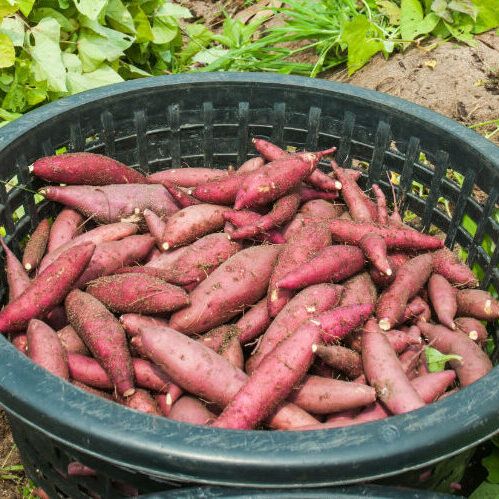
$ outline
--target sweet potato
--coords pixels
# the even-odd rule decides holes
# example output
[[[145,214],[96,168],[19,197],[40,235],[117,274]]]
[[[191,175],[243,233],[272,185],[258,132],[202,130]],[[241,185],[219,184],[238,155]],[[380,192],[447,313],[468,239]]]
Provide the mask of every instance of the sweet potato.
[[[417,377],[411,380],[411,384],[416,391],[426,404],[431,403],[438,399],[456,379],[456,374],[454,370],[445,370],[440,372],[430,373]]]
[[[233,367],[230,363],[215,352],[202,344],[168,327],[154,327],[145,321],[144,326],[140,328],[143,345],[150,359],[159,367],[177,384],[197,396],[223,407],[231,401],[248,379],[247,375],[242,371]],[[274,428],[285,429],[291,426],[302,426],[308,424],[315,424],[317,420],[304,411],[289,403],[280,406],[268,422],[270,426]]]
[[[150,261],[145,264],[146,267],[156,268],[168,270],[172,267],[177,259],[185,252],[187,247],[181,247],[165,252],[161,253],[158,257]]]
[[[462,356],[462,361],[456,360],[449,361],[450,366],[455,370],[460,382],[461,387],[467,386],[471,384],[487,374],[492,368],[492,364],[486,353],[466,334],[458,330],[454,332],[443,326],[429,324],[421,321],[417,323],[424,336],[431,342],[433,347],[445,354],[453,354]]]
[[[369,222],[376,219],[377,213],[376,207],[368,197],[363,192],[352,177],[346,173],[346,170],[338,166],[336,162],[332,160],[331,165],[336,177],[342,183],[342,190],[341,195],[347,206],[350,214],[355,221],[362,222]]]
[[[244,345],[256,338],[266,331],[271,322],[271,319],[268,313],[267,300],[264,298],[253,306],[243,313],[242,317],[235,323],[238,330],[238,339],[241,345]]]
[[[229,240],[225,234],[221,233],[217,233],[204,236],[185,248],[185,250],[165,272],[169,275],[164,277],[170,282],[179,285],[184,285],[192,283],[198,283],[204,280],[218,267],[224,262],[241,250],[242,246],[237,242]]]
[[[362,407],[374,402],[376,399],[376,394],[375,389],[367,385],[333,379],[329,379],[317,376],[305,376],[305,378],[296,386],[288,397],[287,400],[297,405],[303,409],[314,414],[329,414],[333,412]]]
[[[71,324],[85,343],[94,356],[100,363],[110,377],[117,392],[123,396],[129,396],[135,392],[134,385],[132,361],[127,347],[125,333],[121,325],[102,303],[92,296],[74,288],[66,297],[65,304],[67,315]]]
[[[265,160],[261,157],[256,157],[246,160],[237,170],[238,173],[248,173],[256,170],[261,167],[265,165]]]
[[[433,253],[433,263],[434,271],[444,277],[453,285],[461,287],[478,287],[478,281],[476,277],[468,266],[459,261],[458,257],[453,252],[447,248],[444,248]]]
[[[50,253],[45,256],[39,266],[39,272],[43,271],[46,267],[52,263],[65,251],[73,247],[90,242],[96,245],[106,242],[119,240],[128,236],[135,234],[138,230],[138,226],[130,223],[123,222],[121,223],[103,225],[80,235],[60,246]]]
[[[374,387],[380,400],[386,405],[393,414],[401,414],[424,406],[424,402],[411,385],[394,351],[386,337],[376,324],[375,320],[371,319],[365,326],[362,338],[362,355],[364,372],[370,385]]]
[[[433,307],[441,324],[453,330],[456,329],[454,319],[457,309],[457,301],[456,297],[457,291],[441,274],[433,274],[428,281],[428,293]]]
[[[320,340],[320,332],[319,328],[309,323],[305,323],[292,334],[281,342],[273,351],[266,356],[213,424],[212,427],[232,429],[252,429],[272,413],[273,409],[288,396],[295,385],[304,375],[312,363],[314,356],[312,346]]]
[[[22,261],[24,268],[29,272],[37,268],[43,257],[46,249],[50,231],[50,221],[46,218],[40,222],[31,235],[24,250]]]
[[[196,425],[204,425],[208,424],[216,418],[215,414],[208,410],[204,404],[196,398],[185,395],[178,399],[172,407],[169,416],[170,419]]]
[[[68,354],[72,353],[84,355],[88,355],[89,351],[83,341],[71,325],[68,325],[56,332],[62,345]]]
[[[142,212],[147,208],[153,211],[159,216],[168,216],[178,211],[176,204],[166,189],[162,185],[126,184],[108,185],[97,187],[84,185],[72,186],[46,186],[38,191],[50,201],[55,201],[74,209],[98,222],[107,224],[120,221],[131,222],[143,222]]]
[[[124,267],[118,269],[113,272],[115,274],[138,274],[145,274],[168,282],[171,274],[169,271],[163,269],[151,267],[147,267],[143,265],[137,265]]]
[[[339,370],[346,374],[350,378],[355,378],[359,376],[363,373],[362,360],[361,356],[355,351],[345,347],[337,345],[317,345],[316,354],[319,357],[327,364],[335,369]]]
[[[400,353],[404,351],[408,346],[413,345],[421,345],[422,342],[419,334],[412,334],[402,331],[393,329],[386,332],[385,334],[391,346],[396,353]]]
[[[148,183],[161,183],[164,181],[171,182],[177,186],[182,187],[194,187],[216,180],[221,179],[228,176],[228,171],[214,168],[201,168],[197,167],[193,168],[169,169],[151,174],[147,177]]]
[[[459,317],[454,321],[458,329],[468,335],[470,339],[482,345],[486,342],[488,337],[488,333],[485,327],[479,320],[469,317]]]
[[[181,189],[171,182],[163,180],[161,183],[168,191],[172,197],[181,208],[183,208],[201,203],[201,202]]]
[[[332,234],[333,240],[354,245],[359,245],[361,238],[370,233],[379,235],[384,238],[388,248],[404,249],[409,250],[432,250],[441,248],[443,245],[443,241],[437,237],[426,235],[409,228],[398,228],[382,227],[373,223],[367,223],[351,222],[347,220],[336,219],[330,222],[330,227]]]
[[[63,305],[59,305],[54,307],[51,311],[44,316],[43,320],[54,329],[57,330],[64,328],[68,323],[67,317],[65,313],[64,307]]]
[[[377,290],[368,273],[364,272],[352,277],[343,283],[344,290],[339,306],[343,307],[346,306],[364,304],[370,304],[375,305],[377,300]]]
[[[234,204],[235,209],[248,208],[265,205],[281,197],[295,188],[308,176],[314,171],[320,158],[335,151],[335,148],[317,153],[307,153],[300,155],[294,155],[278,159],[251,173],[243,180],[239,190],[238,190]]]
[[[145,390],[141,389],[137,389],[131,396],[125,398],[122,404],[131,409],[142,412],[152,415],[160,416],[162,415],[158,406],[156,402],[152,396]]]
[[[77,461],[74,461],[69,463],[68,462],[67,471],[68,476],[96,476],[96,473],[95,469],[88,467]]]
[[[345,204],[334,204],[322,199],[315,199],[310,201],[305,202],[301,207],[299,211],[302,215],[307,216],[314,218],[330,219],[334,219],[339,217],[344,212],[345,208]]]
[[[167,394],[158,394],[154,397],[162,414],[167,417],[169,417],[173,404],[185,393],[182,389],[176,385],[172,383]]]
[[[26,355],[28,354],[27,349],[27,336],[25,333],[21,332],[20,333],[16,333],[13,335],[11,335],[11,341],[13,346],[22,353]]]
[[[109,376],[99,363],[98,361],[91,357],[79,354],[72,353],[68,353],[67,360],[70,376],[72,380],[77,381],[91,387],[105,390],[109,390],[113,389],[113,384]]]
[[[197,199],[205,203],[213,203],[219,205],[233,205],[235,201],[237,193],[244,179],[253,173],[251,172],[240,173],[232,174],[224,178],[222,178],[199,185],[190,193]]]
[[[390,329],[402,320],[408,301],[416,295],[421,289],[429,278],[432,272],[432,258],[431,254],[427,253],[418,256],[407,261],[398,271],[394,281],[388,289],[384,291],[377,303],[376,314],[381,328],[386,331]]]
[[[417,320],[429,321],[431,317],[431,311],[429,306],[427,302],[420,296],[416,296],[408,303],[405,309],[403,316],[402,322]]]
[[[344,245],[326,246],[315,257],[288,273],[277,282],[277,287],[294,290],[299,289],[315,284],[327,282],[339,282],[359,272],[364,266],[364,257],[361,250],[357,247]]]
[[[144,209],[143,216],[148,230],[151,235],[155,240],[157,245],[160,250],[163,250],[162,245],[162,238],[165,231],[166,224],[162,217],[158,216],[152,211],[148,209]]]
[[[162,242],[161,246],[164,251],[178,246],[183,246],[193,242],[197,239],[210,233],[215,232],[223,228],[224,223],[223,212],[228,209],[222,206],[207,204],[198,204],[183,209],[169,217],[165,224],[164,232],[161,238]]]
[[[281,246],[261,246],[249,248],[239,252],[227,260],[194,289],[189,296],[191,304],[187,307],[174,313],[170,320],[170,326],[178,331],[188,334],[195,334],[204,332],[224,323],[261,299],[267,288],[270,277],[276,258],[281,250]]]
[[[83,184],[95,186],[114,184],[141,184],[146,183],[145,177],[137,171],[114,159],[109,157],[93,153],[85,152],[76,152],[44,157],[35,161],[33,165],[33,174],[47,181],[66,184],[75,184],[79,185]]]
[[[242,370],[244,367],[244,356],[238,337],[238,330],[236,326],[232,325],[222,325],[210,331],[199,338],[200,342],[212,349],[231,363],[235,367]]]
[[[70,208],[64,208],[57,216],[51,226],[47,247],[47,253],[50,253],[64,244],[70,241],[81,232],[84,223],[84,219],[80,213]]]
[[[378,287],[385,288],[392,284],[395,278],[395,276],[399,268],[411,258],[407,253],[397,252],[388,255],[387,258],[389,266],[392,271],[391,275],[388,275],[373,267],[370,270],[370,274],[373,281]]]
[[[321,328],[321,337],[324,342],[333,342],[341,339],[358,327],[362,326],[364,323],[374,311],[374,306],[371,304],[361,304],[335,308],[332,310],[324,312],[309,320]]]
[[[31,281],[22,264],[9,248],[0,236],[0,244],[1,244],[5,254],[6,267],[5,267],[9,296],[9,303],[19,296],[30,286]]]
[[[271,276],[268,291],[268,303],[270,317],[275,317],[289,301],[294,294],[292,291],[277,287],[277,283],[288,273],[314,258],[319,251],[331,244],[331,236],[326,223],[317,222],[303,226],[288,242],[285,246],[278,259]]]
[[[69,376],[66,353],[55,331],[43,322],[33,318],[28,324],[27,333],[27,345],[28,355],[33,362],[46,369],[53,374],[67,380]]]
[[[189,298],[186,292],[181,288],[168,283],[161,279],[144,274],[134,273],[105,276],[92,281],[87,286],[86,291],[105,305],[109,310],[120,313],[130,313],[159,314],[173,311],[189,304]]]
[[[333,201],[339,198],[338,192],[330,192],[318,190],[302,185],[298,190],[300,196],[301,202],[307,202],[313,200],[322,200]]]
[[[342,286],[327,284],[321,284],[319,285],[311,286],[298,293],[280,312],[276,317],[261,339],[256,350],[249,359],[246,364],[246,370],[249,374],[260,364],[264,357],[268,354],[281,342],[298,328],[306,320],[337,305],[342,292]]]
[[[373,184],[372,189],[376,197],[377,211],[377,222],[381,225],[388,225],[388,216],[386,198],[382,190],[377,184]]]
[[[94,279],[111,274],[116,270],[122,267],[127,266],[140,261],[149,253],[154,244],[153,238],[147,234],[126,237],[118,241],[111,241],[98,244],[91,260],[75,285],[77,287],[82,287]]]
[[[0,312],[0,331],[4,333],[23,330],[31,319],[42,317],[62,301],[84,270],[94,253],[95,245],[91,243],[86,243],[70,249],[65,252],[35,278],[29,287],[20,295],[4,307]]]
[[[499,300],[494,299],[491,294],[483,290],[476,290],[464,289],[457,292],[457,311],[458,315],[463,315],[472,317],[480,320],[491,321],[499,319]]]
[[[367,234],[361,238],[359,245],[365,256],[372,264],[375,268],[384,274],[390,276],[393,272],[387,257],[387,246],[384,238],[377,234]]]
[[[398,359],[407,377],[411,380],[419,375],[419,368],[423,362],[424,350],[424,346],[410,345],[404,352],[399,355]]]

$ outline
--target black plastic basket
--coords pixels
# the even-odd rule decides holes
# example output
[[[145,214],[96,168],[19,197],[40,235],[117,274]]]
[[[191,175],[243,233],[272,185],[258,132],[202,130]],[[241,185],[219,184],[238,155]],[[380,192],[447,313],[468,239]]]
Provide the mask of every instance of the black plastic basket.
[[[398,195],[404,207],[419,216],[424,230],[434,226],[446,233],[446,244],[452,248],[456,243],[467,250],[469,263],[480,267],[482,287],[499,289],[498,254],[499,226],[493,219],[499,187],[499,149],[485,139],[440,115],[400,99],[346,85],[303,78],[255,74],[214,74],[171,76],[132,81],[87,92],[50,104],[30,113],[0,131],[1,180],[21,183],[35,190],[40,184],[30,176],[28,165],[37,158],[65,147],[69,151],[85,150],[108,154],[145,172],[171,167],[238,164],[253,154],[251,136],[265,136],[280,144],[315,150],[336,145],[338,162],[348,166],[366,162],[369,166],[365,186],[377,180],[388,193],[387,170],[401,174]],[[83,392],[34,365],[2,338],[0,342],[0,402],[8,413],[15,438],[30,476],[54,497],[85,497],[90,491],[104,497],[118,497],[123,491],[122,481],[145,493],[157,491],[183,483],[234,485],[240,487],[314,487],[372,480],[427,466],[477,445],[499,430],[499,368],[451,397],[413,412],[357,427],[311,432],[236,432],[193,426],[135,412]],[[37,201],[32,192],[0,184],[0,224],[6,228],[8,244],[18,253],[20,242],[44,216],[55,214],[56,205]],[[69,478],[64,475],[68,462],[76,459],[97,470],[96,478]],[[422,200],[410,189],[413,181],[430,188],[428,197]],[[449,168],[462,175],[462,186],[446,176]],[[449,201],[452,211],[451,218],[440,206],[439,197]],[[463,221],[465,215],[478,226],[472,236]],[[484,236],[494,251],[491,257],[483,247]],[[474,188],[481,189],[481,204],[473,196]],[[1,292],[5,293],[3,274]]]

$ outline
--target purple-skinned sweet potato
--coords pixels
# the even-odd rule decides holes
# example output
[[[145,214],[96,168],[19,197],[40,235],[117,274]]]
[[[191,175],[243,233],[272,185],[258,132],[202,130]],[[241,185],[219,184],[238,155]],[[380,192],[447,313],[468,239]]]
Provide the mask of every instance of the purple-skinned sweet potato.
[[[197,186],[190,193],[197,199],[205,203],[211,203],[219,205],[233,205],[235,201],[237,193],[244,179],[245,179],[254,172],[242,172],[229,175],[224,178],[220,178]]]
[[[319,190],[308,187],[302,184],[298,189],[298,191],[300,196],[301,202],[307,202],[313,200],[321,200],[334,201],[338,199],[339,195],[337,191],[332,192]]]
[[[238,330],[238,339],[242,346],[250,342],[265,332],[270,324],[272,320],[269,316],[266,297],[264,298],[244,312],[241,318],[235,323]]]
[[[386,275],[390,276],[393,272],[390,266],[387,255],[387,246],[384,238],[377,234],[367,234],[361,238],[359,245],[365,256],[377,270]]]
[[[68,354],[73,353],[83,355],[89,355],[89,351],[85,344],[78,334],[71,325],[68,325],[56,332],[62,345]]]
[[[168,417],[173,420],[196,425],[207,425],[217,417],[198,399],[190,396],[184,395],[175,402],[172,407]]]
[[[88,243],[71,248],[65,252],[43,271],[37,275],[28,288],[20,295],[4,307],[0,312],[0,331],[4,333],[23,330],[31,319],[42,317],[57,305],[63,301],[68,292],[80,276],[91,259],[95,249],[95,244]]]
[[[450,250],[447,248],[443,248],[433,253],[433,262],[434,272],[443,276],[452,284],[459,287],[469,287],[473,288],[478,286],[478,280],[469,267],[463,263],[459,261],[458,257]]]
[[[74,289],[66,296],[65,305],[68,318],[73,327],[95,357],[100,363],[110,377],[117,392],[123,396],[130,396],[135,392],[133,369],[130,353],[127,346],[125,332],[119,321],[106,309],[104,305],[90,294]]]
[[[377,300],[377,291],[375,286],[367,272],[363,272],[352,277],[343,283],[344,289],[341,300],[339,304],[341,307],[346,306],[364,304],[370,304],[375,305]]]
[[[187,294],[182,288],[168,283],[161,279],[141,273],[130,273],[105,276],[89,282],[85,291],[98,299],[111,311],[121,313],[160,314],[173,311],[189,304],[189,299]]]
[[[486,328],[479,320],[469,317],[460,317],[454,320],[456,325],[457,329],[467,334],[472,340],[481,345],[482,345],[486,342],[488,337],[488,333]]]
[[[128,408],[148,414],[153,415],[160,416],[162,415],[158,406],[156,402],[149,392],[145,390],[141,389],[137,389],[131,396],[125,398],[122,403]]]
[[[37,176],[47,181],[58,183],[81,185],[85,184],[95,186],[99,185],[120,184],[142,184],[146,183],[145,177],[139,172],[112,158],[103,155],[87,152],[77,152],[43,157],[35,161],[32,173]]]
[[[27,333],[27,347],[28,355],[33,362],[46,369],[54,375],[67,380],[69,376],[66,353],[55,331],[42,321],[33,318],[28,324]]]
[[[172,248],[189,244],[206,235],[219,230],[223,228],[224,222],[223,213],[228,209],[223,206],[207,204],[199,204],[184,208],[167,219],[161,240],[162,242],[161,247],[164,251]]]
[[[212,427],[231,429],[252,429],[271,414],[277,405],[286,399],[294,387],[301,379],[309,368],[314,358],[313,347],[320,339],[320,329],[307,321],[292,334],[281,342],[276,348],[265,357],[213,424]]]
[[[457,301],[456,297],[457,291],[442,275],[435,273],[430,277],[428,284],[428,294],[435,312],[441,324],[453,330],[457,328],[456,327],[454,320],[457,310]]]
[[[191,304],[187,307],[174,313],[171,317],[170,322],[171,327],[186,334],[196,334],[204,332],[224,323],[261,299],[266,290],[276,259],[282,248],[277,245],[269,245],[248,248],[235,254],[213,272],[189,294]]]
[[[5,261],[6,265],[5,269],[9,295],[9,302],[12,301],[23,293],[30,285],[31,281],[22,264],[0,236],[0,244],[1,244],[5,254]]]
[[[208,168],[197,167],[193,168],[168,169],[154,173],[148,176],[147,179],[149,183],[161,183],[164,181],[171,182],[177,186],[189,188],[204,184],[208,182],[224,178],[228,176],[228,171],[214,168]]]
[[[486,291],[482,290],[464,289],[458,291],[456,296],[457,302],[457,311],[458,315],[463,315],[473,317],[480,320],[491,321],[499,319],[499,300],[494,299],[492,295]]]
[[[171,182],[163,180],[161,183],[168,191],[172,197],[176,202],[180,208],[183,208],[201,203],[201,202]]]
[[[408,346],[413,345],[421,345],[422,341],[420,335],[414,334],[410,334],[406,332],[393,329],[386,332],[385,334],[391,346],[396,353],[400,353],[404,351]]]
[[[399,323],[403,318],[405,309],[410,299],[414,297],[422,288],[426,283],[432,272],[432,256],[429,252],[413,258],[407,261],[398,271],[394,281],[383,293],[380,297],[377,304],[376,314],[381,328],[386,331]]]
[[[411,380],[411,384],[416,391],[426,404],[436,401],[446,390],[449,386],[453,384],[456,378],[456,374],[454,370],[444,370],[444,371],[425,374],[417,377]]]
[[[387,287],[394,281],[396,273],[401,266],[411,258],[407,253],[397,252],[388,255],[387,258],[389,266],[392,271],[390,275],[385,274],[373,266],[370,270],[370,274],[373,281],[378,287],[385,288]]]
[[[351,349],[338,345],[317,345],[316,354],[319,357],[328,365],[344,373],[351,379],[358,377],[363,373],[362,359],[359,353]]]
[[[144,265],[147,267],[156,268],[160,269],[169,270],[178,258],[185,252],[187,247],[181,247],[165,252],[163,252],[155,258]]]
[[[165,232],[165,228],[166,224],[162,217],[158,216],[159,215],[148,209],[144,209],[143,216],[148,230],[151,235],[155,239],[158,249],[162,250],[162,237]]]
[[[357,247],[344,245],[336,245],[334,246],[328,246],[322,250],[313,258],[287,274],[276,283],[278,287],[292,290],[299,289],[315,284],[331,282],[339,282],[348,278],[359,272],[364,266],[364,257],[361,250]]]
[[[244,162],[237,170],[238,173],[248,173],[256,170],[261,167],[265,165],[265,160],[261,157],[257,157],[251,158]]]
[[[74,209],[98,222],[109,224],[122,221],[129,222],[143,222],[143,210],[148,209],[153,211],[159,216],[168,216],[178,211],[178,207],[169,193],[163,186],[152,184],[120,184],[116,185],[92,186],[85,185],[69,186],[47,186],[38,191],[47,199],[57,202]]]
[[[421,320],[429,321],[431,317],[431,311],[429,306],[427,302],[420,296],[416,296],[408,303],[405,309],[403,316],[402,322],[415,321]]]
[[[234,325],[222,325],[210,331],[199,338],[200,342],[212,349],[231,363],[235,367],[239,369],[244,369],[244,355],[238,337],[238,328]]]
[[[249,374],[260,364],[264,357],[270,353],[277,345],[296,330],[304,321],[336,306],[340,299],[342,291],[342,287],[337,285],[327,284],[318,284],[320,285],[311,286],[303,290],[294,297],[280,312],[275,318],[260,340],[256,349],[246,363],[246,370]]]
[[[462,360],[452,360],[448,363],[455,370],[460,382],[461,387],[468,386],[487,374],[492,368],[492,364],[486,353],[466,334],[460,331],[452,331],[443,326],[430,324],[421,321],[417,324],[423,334],[431,343],[432,347],[445,354],[453,354],[461,356]]]
[[[305,216],[315,218],[330,219],[334,219],[339,217],[345,210],[345,204],[334,204],[328,201],[321,199],[315,199],[310,201],[305,202],[300,208],[299,213]]]
[[[27,337],[26,333],[22,332],[18,332],[11,335],[10,336],[11,342],[14,347],[19,351],[25,355],[29,354],[28,353],[27,348]]]
[[[74,353],[68,353],[67,358],[68,367],[71,379],[79,382],[91,387],[104,390],[109,390],[113,389],[113,384],[109,376],[96,359],[88,356]]]
[[[68,208],[64,208],[57,216],[52,224],[50,231],[47,247],[47,253],[50,253],[64,244],[70,241],[82,231],[84,220],[83,216],[75,210]]]
[[[30,236],[23,253],[22,263],[25,269],[29,272],[37,268],[43,257],[46,249],[50,232],[50,221],[46,218],[41,221]]]

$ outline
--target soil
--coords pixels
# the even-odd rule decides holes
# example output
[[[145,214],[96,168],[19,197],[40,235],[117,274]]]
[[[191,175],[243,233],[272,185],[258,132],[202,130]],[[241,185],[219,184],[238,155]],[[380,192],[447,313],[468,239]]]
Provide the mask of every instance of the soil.
[[[466,125],[497,119],[499,107],[499,38],[493,31],[476,37],[477,44],[474,48],[462,44],[448,43],[430,44],[411,48],[386,60],[382,56],[378,56],[351,77],[347,76],[345,68],[326,75],[326,79],[334,79],[397,96],[427,107]],[[178,3],[188,7],[194,15],[195,20],[199,20],[214,29],[223,21],[223,9],[230,14],[239,13],[239,17],[244,21],[251,17],[253,11],[243,12],[244,0],[207,1],[195,0],[179,0]],[[0,411],[0,464],[3,469],[8,466],[20,464],[19,454],[14,445],[12,436],[4,413]],[[28,481],[20,473],[16,479],[3,479],[3,470],[0,476],[0,498],[14,499],[28,497],[21,491]],[[300,54],[302,60],[313,60],[314,54]],[[499,144],[499,132],[491,139]],[[487,126],[479,129],[482,133],[487,131]],[[267,0],[270,5],[276,0]],[[495,130],[493,125],[488,131]]]

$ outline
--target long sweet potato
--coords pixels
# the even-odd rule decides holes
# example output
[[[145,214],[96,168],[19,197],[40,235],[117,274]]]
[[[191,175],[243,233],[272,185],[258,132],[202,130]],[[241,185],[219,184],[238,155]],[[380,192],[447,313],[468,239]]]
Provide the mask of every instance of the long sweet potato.
[[[321,284],[306,288],[296,295],[281,311],[275,318],[259,342],[257,349],[248,360],[246,366],[246,370],[249,374],[260,364],[264,357],[268,354],[281,342],[298,328],[304,321],[336,306],[341,296],[342,290],[342,286],[327,284]]]
[[[454,320],[457,310],[457,301],[456,297],[457,291],[441,274],[433,274],[428,281],[428,294],[434,309],[441,324],[453,330],[456,328]]]
[[[271,319],[268,313],[267,300],[264,298],[244,312],[241,318],[235,323],[238,330],[238,339],[241,344],[244,345],[248,343],[266,331],[271,322]]]
[[[96,246],[90,242],[70,249],[65,252],[34,279],[29,287],[20,295],[4,307],[0,312],[0,331],[4,333],[23,330],[31,319],[42,317],[62,301],[86,267],[94,252]]]
[[[29,277],[23,265],[9,248],[2,238],[0,236],[0,244],[1,244],[5,254],[6,267],[5,267],[9,296],[9,302],[12,301],[23,293],[29,286],[31,282]]]
[[[69,375],[67,362],[66,353],[55,331],[43,322],[33,318],[28,324],[27,333],[27,346],[28,354],[32,361],[37,364],[46,369],[53,374],[64,379],[69,379]]]
[[[228,176],[228,171],[226,170],[211,168],[189,167],[191,168],[171,169],[164,170],[152,174],[147,177],[148,183],[161,183],[164,181],[171,182],[177,186],[182,187],[194,187],[216,180],[221,179]]]
[[[81,232],[84,223],[84,219],[80,213],[70,208],[64,208],[57,216],[52,224],[50,231],[47,247],[47,253],[50,253],[64,244],[70,241]]]
[[[260,364],[213,424],[212,427],[232,429],[251,429],[270,415],[277,405],[287,397],[295,385],[305,375],[313,360],[313,345],[320,340],[320,332],[319,328],[309,323],[305,323],[292,334],[278,345]]]
[[[261,167],[265,165],[265,161],[262,157],[256,156],[258,157],[251,158],[244,162],[237,170],[238,173],[248,173],[256,170]]]
[[[92,296],[74,288],[67,296],[65,302],[66,311],[70,323],[84,341],[86,345],[108,374],[112,381],[118,394],[125,396],[130,396],[135,392],[132,362],[126,342],[125,332],[121,325],[102,303]]]
[[[380,297],[377,304],[376,313],[380,326],[385,331],[390,329],[402,320],[407,303],[412,298],[419,292],[429,278],[432,272],[432,255],[428,253],[417,256],[407,261],[398,271],[394,281],[391,285]]]
[[[362,304],[370,304],[375,305],[377,300],[377,291],[372,280],[367,272],[364,272],[352,277],[343,283],[344,289],[341,300],[339,304],[341,307]]]
[[[128,183],[135,184],[146,183],[145,177],[137,171],[114,159],[109,157],[93,153],[85,152],[76,152],[44,157],[36,160],[33,166],[33,174],[47,181],[66,184],[75,184],[79,185],[83,184],[95,186],[97,185],[124,184]]]
[[[432,346],[444,354],[454,354],[462,357],[462,361],[456,360],[452,360],[448,363],[455,370],[460,382],[461,387],[466,386],[476,381],[487,374],[492,368],[492,364],[486,353],[466,334],[458,330],[454,332],[443,326],[433,325],[421,321],[417,324],[423,334],[428,340],[432,342]]]
[[[184,191],[179,187],[177,187],[174,183],[167,181],[163,180],[161,183],[168,191],[172,197],[181,208],[183,208],[202,203],[198,200]]]
[[[491,294],[486,291],[482,290],[463,289],[458,291],[456,296],[457,302],[457,311],[458,315],[463,315],[473,317],[480,320],[491,321],[499,319],[499,300],[494,299]]]
[[[29,272],[37,268],[43,257],[46,249],[50,232],[50,221],[46,218],[41,221],[35,229],[27,243],[23,255],[22,262],[25,269]]]
[[[459,261],[458,257],[453,252],[447,248],[444,248],[433,253],[433,263],[434,271],[447,279],[453,285],[461,287],[478,287],[478,280],[469,267]]]
[[[159,249],[162,250],[162,237],[165,232],[165,228],[166,224],[162,217],[159,216],[151,210],[145,209],[143,213],[143,216],[149,232],[154,238]]]
[[[220,325],[237,315],[261,299],[266,290],[275,261],[282,248],[277,245],[272,246],[261,246],[249,248],[239,252],[227,260],[194,289],[189,296],[191,304],[187,307],[174,313],[171,317],[170,322],[171,327],[186,334],[194,334],[201,333]]]
[[[55,201],[77,210],[86,216],[91,217],[96,221],[103,223],[110,223],[123,221],[136,222],[142,222],[143,218],[142,212],[147,208],[153,211],[159,216],[168,216],[178,211],[177,206],[168,191],[162,185],[126,184],[92,186],[85,185],[71,186],[47,186],[38,191],[50,201]]]
[[[191,193],[195,198],[205,203],[212,203],[220,205],[233,205],[238,191],[244,179],[248,177],[253,172],[243,172],[229,175],[224,178],[220,178],[197,186]]]
[[[346,374],[351,379],[358,377],[363,373],[362,360],[361,356],[355,351],[339,345],[317,345],[316,354],[328,365]]]

